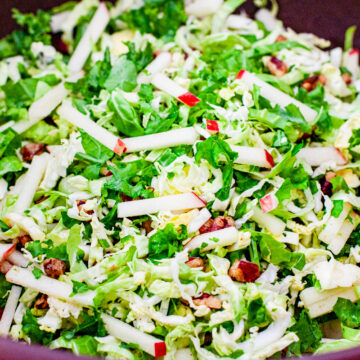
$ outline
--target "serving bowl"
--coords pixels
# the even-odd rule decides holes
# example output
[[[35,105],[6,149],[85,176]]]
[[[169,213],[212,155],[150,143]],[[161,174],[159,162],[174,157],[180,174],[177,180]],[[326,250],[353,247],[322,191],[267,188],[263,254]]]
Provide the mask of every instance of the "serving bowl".
[[[279,14],[279,18],[284,22],[285,26],[289,26],[298,32],[309,32],[325,38],[331,41],[333,47],[343,45],[344,33],[349,26],[356,25],[360,26],[360,0],[303,0],[299,1],[291,0],[278,0],[280,9]],[[48,349],[37,345],[29,345],[12,341],[12,340],[0,337],[0,360],[23,360],[27,359],[44,360],[72,360],[81,359],[85,360],[91,358],[78,357],[68,352]],[[11,17],[11,8],[17,8],[22,12],[31,12],[40,9],[47,10],[64,2],[64,0],[1,0],[0,8],[1,12],[0,33],[1,38],[10,32],[15,28],[15,24]],[[302,357],[302,359],[309,360],[347,360],[360,359],[360,346],[350,349],[322,355]],[[253,15],[256,9],[252,1],[248,0],[246,4],[242,7],[249,15]],[[358,33],[354,40],[355,47],[360,48],[360,37]]]

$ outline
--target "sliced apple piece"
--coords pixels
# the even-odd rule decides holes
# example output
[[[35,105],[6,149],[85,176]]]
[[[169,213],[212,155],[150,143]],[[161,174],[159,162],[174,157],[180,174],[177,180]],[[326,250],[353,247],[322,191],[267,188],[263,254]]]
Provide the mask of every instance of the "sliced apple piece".
[[[315,287],[310,287],[303,290],[300,294],[300,298],[303,303],[305,308],[309,310],[309,314],[312,319],[317,317],[331,312],[339,297],[351,300],[353,302],[357,301],[358,298],[355,292],[354,287],[344,288],[337,288],[329,290],[322,291],[318,291]]]
[[[27,267],[29,263],[29,260],[25,258],[25,257],[20,251],[16,250],[15,250],[8,256],[7,260],[11,262],[13,264],[22,267]]]
[[[218,247],[224,247],[232,245],[238,241],[240,237],[239,232],[235,227],[229,227],[223,229],[210,232],[199,235],[194,237],[187,242],[184,247],[190,251],[199,248],[201,252],[209,251]]]
[[[156,213],[160,211],[174,211],[185,210],[204,207],[207,204],[199,198],[196,194],[191,192],[187,193],[179,194],[147,199],[124,202],[118,204],[118,217],[121,218],[138,216]]]
[[[341,152],[341,151],[334,147],[307,147],[302,149],[295,155],[299,159],[304,159],[310,166],[315,167],[319,166],[324,163],[333,161],[339,166],[347,164],[347,160],[345,157]]]
[[[14,251],[16,247],[16,244],[8,244],[0,243],[0,262],[6,260]]]
[[[168,51],[163,51],[148,65],[146,66],[145,71],[140,74],[139,75],[137,81],[139,85],[143,83],[149,83],[151,80],[151,76],[157,73],[161,72],[169,66],[171,62],[171,55]]]
[[[343,66],[347,68],[352,74],[352,78],[354,82],[357,78],[359,74],[359,50],[357,49],[351,49],[343,54]]]
[[[268,230],[269,232],[275,236],[281,236],[283,233],[285,229],[286,225],[282,220],[271,214],[266,213],[265,215],[257,206],[253,208],[254,214],[253,212],[252,219],[261,226]]]
[[[20,215],[27,209],[29,208],[33,200],[33,198],[38,188],[47,167],[50,160],[50,155],[46,153],[42,154],[42,155],[34,157],[22,183],[24,185],[22,188],[15,205],[13,212],[14,212]]]
[[[321,241],[327,244],[330,244],[334,238],[340,231],[340,230],[343,225],[345,220],[352,209],[352,208],[351,204],[345,202],[343,205],[343,209],[339,216],[338,217],[330,216],[330,217],[326,223],[325,227],[320,233],[318,237]]]
[[[214,134],[218,132],[219,132],[219,128],[218,123],[216,120],[210,120],[206,119],[206,126],[207,130],[210,134]]]
[[[204,209],[201,209],[198,215],[190,221],[191,222],[187,225],[187,229],[189,234],[193,233],[197,231],[201,228],[201,226],[205,224],[212,216],[210,212],[207,208],[202,208]]]
[[[277,208],[279,203],[279,202],[275,194],[273,193],[269,193],[271,194],[268,194],[259,200],[261,208],[264,214]]]
[[[340,228],[338,232],[332,239],[328,247],[328,248],[333,254],[338,255],[345,245],[351,234],[357,226],[359,223],[359,217],[355,212],[351,212],[348,216],[349,219],[346,219]]]
[[[151,82],[155,87],[167,93],[176,98],[185,104],[191,107],[195,106],[200,100],[194,95],[184,88],[176,83],[176,82],[172,80],[162,73],[158,73],[152,77]]]
[[[99,4],[99,6],[81,39],[71,57],[68,64],[68,67],[71,72],[79,72],[82,68],[90,54],[92,49],[93,44],[96,44],[106,27],[110,19],[110,15],[105,2]]]
[[[126,147],[126,152],[135,152],[139,151],[160,149],[170,147],[181,145],[193,145],[198,138],[198,134],[193,127],[189,127],[185,128],[177,129],[160,133],[152,134],[138,137],[122,139],[122,141]]]
[[[58,113],[61,117],[77,127],[83,129],[91,136],[100,142],[115,153],[121,155],[126,149],[126,147],[122,140],[111,133],[102,127],[97,124],[87,116],[83,114],[76,109],[69,103],[63,103],[59,109],[58,108]]]
[[[104,323],[105,327],[109,334],[125,343],[130,344],[136,344],[145,352],[151,355],[156,358],[157,357],[166,356],[166,346],[164,341],[157,338],[149,334],[144,333],[132,326],[120,320],[106,314],[102,312],[101,317]]]
[[[22,288],[14,285],[11,289],[0,321],[0,335],[4,336],[8,336],[10,328],[13,321],[14,316],[22,290]]]
[[[307,122],[313,122],[317,116],[317,112],[308,106],[302,103],[285,93],[279,90],[271,85],[260,79],[256,75],[244,70],[240,70],[236,78],[244,81],[252,91],[254,85],[260,86],[260,94],[267,99],[272,103],[276,104],[283,108],[284,108],[290,104],[293,104],[297,106]]]
[[[96,291],[90,291],[72,296],[72,285],[43,275],[37,280],[31,271],[14,265],[6,274],[6,280],[11,283],[35,290],[46,295],[62,299],[69,302],[85,306],[93,306],[93,300],[96,294]]]
[[[238,154],[237,160],[233,161],[238,164],[252,165],[267,168],[271,168],[274,166],[274,162],[273,158],[269,152],[265,149],[261,148],[256,148],[252,147],[244,146],[231,145],[231,149]]]

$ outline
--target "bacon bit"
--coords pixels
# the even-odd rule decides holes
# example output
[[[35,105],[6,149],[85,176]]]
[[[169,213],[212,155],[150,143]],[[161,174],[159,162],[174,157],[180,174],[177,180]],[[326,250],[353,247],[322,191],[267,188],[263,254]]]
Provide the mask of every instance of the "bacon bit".
[[[188,267],[193,268],[204,268],[204,263],[203,259],[196,257],[189,257],[189,260],[186,262],[185,263]]]
[[[244,275],[242,271],[239,267],[240,261],[239,259],[236,259],[234,263],[230,268],[228,273],[229,275],[232,279],[233,280],[240,282],[244,282],[245,280]]]
[[[46,260],[45,260],[43,265],[46,275],[52,278],[57,279],[66,272],[66,264],[63,260],[55,258],[50,258]]]
[[[9,262],[5,260],[6,261],[1,262],[0,265],[0,271],[1,273],[5,274],[11,269],[13,265]]]
[[[91,215],[95,214],[93,210],[87,210],[83,209],[83,206],[86,202],[86,200],[76,200],[79,213],[82,209],[86,214]]]
[[[212,295],[207,294],[203,294],[200,298],[197,298],[193,299],[193,303],[197,306],[205,305],[206,306],[211,309],[221,309],[222,305],[222,303],[219,299]]]
[[[41,294],[41,297],[38,299],[36,301],[34,305],[35,308],[38,309],[44,309],[48,308],[48,301],[47,303],[48,296],[45,294]]]
[[[214,221],[213,219],[210,219],[204,223],[200,228],[199,230],[200,234],[206,233],[211,231],[212,226]]]
[[[149,234],[153,229],[151,225],[152,221],[151,219],[149,219],[145,220],[142,224],[142,226],[145,230],[146,234]]]
[[[275,41],[275,43],[283,42],[287,41],[287,38],[285,36],[281,35],[279,35]]]
[[[214,219],[209,219],[199,230],[200,234],[219,230],[221,229],[235,226],[235,222],[233,218],[229,216],[225,217],[223,216],[219,216]]]
[[[244,275],[246,283],[247,282],[255,282],[256,279],[260,276],[260,272],[259,267],[258,265],[250,262],[241,260],[239,266],[239,267],[242,271]]]
[[[254,282],[260,275],[260,273],[258,265],[250,262],[237,259],[234,263],[229,270],[229,276],[234,280],[240,282]]]
[[[31,162],[34,156],[42,154],[44,152],[45,146],[44,144],[36,143],[28,143],[21,148],[20,153],[22,155],[23,161],[27,162]]]
[[[277,76],[275,77],[280,77],[284,75],[288,72],[288,66],[281,60],[273,56],[272,56],[269,61],[266,62],[266,66],[272,75]]]
[[[300,86],[309,92],[313,91],[319,83],[324,86],[326,83],[326,77],[322,74],[318,75],[315,75],[308,78],[304,80]]]
[[[343,80],[344,81],[346,85],[350,85],[352,82],[352,78],[350,74],[349,73],[345,73],[341,75]]]
[[[27,243],[31,242],[32,240],[32,238],[28,235],[23,235],[18,237],[18,240],[22,247],[25,247]]]

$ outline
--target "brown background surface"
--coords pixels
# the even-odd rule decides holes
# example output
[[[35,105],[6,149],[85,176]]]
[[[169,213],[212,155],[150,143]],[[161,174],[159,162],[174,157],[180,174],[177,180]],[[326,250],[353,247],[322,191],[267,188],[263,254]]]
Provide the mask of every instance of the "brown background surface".
[[[295,31],[312,32],[327,39],[331,40],[334,46],[342,46],[345,32],[349,26],[356,25],[360,26],[360,0],[278,0],[280,7],[279,17],[283,20],[286,26],[291,26]],[[15,25],[11,18],[11,8],[15,7],[19,9],[23,12],[35,11],[40,8],[45,10],[65,2],[64,0],[0,0],[0,25],[0,38],[13,29]],[[245,7],[251,15],[254,11],[254,7],[251,0],[248,0]],[[355,47],[360,47],[360,29],[356,32]]]
[[[278,0],[280,7],[279,17],[283,20],[286,26],[291,26],[294,30],[304,32],[312,32],[327,39],[331,40],[334,46],[342,46],[345,32],[348,26],[357,25],[360,27],[360,0]],[[11,341],[0,337],[0,360],[26,360],[30,359],[39,360],[75,360],[80,358],[70,355],[72,354],[56,351],[51,351],[45,348],[20,344]],[[14,29],[15,25],[11,18],[11,8],[15,7],[24,12],[35,11],[40,8],[45,10],[65,2],[62,0],[0,0],[0,38],[9,32]],[[308,360],[351,360],[360,359],[360,347],[345,351],[321,356],[301,359]],[[249,14],[254,13],[254,8],[249,0],[245,7]],[[355,47],[360,47],[360,31],[357,31],[355,41]]]

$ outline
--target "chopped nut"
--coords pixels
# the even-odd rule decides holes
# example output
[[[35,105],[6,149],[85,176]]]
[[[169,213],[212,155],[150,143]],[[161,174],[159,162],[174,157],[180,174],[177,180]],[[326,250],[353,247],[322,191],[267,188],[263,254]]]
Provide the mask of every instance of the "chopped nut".
[[[275,41],[275,43],[277,43],[287,41],[287,38],[285,36],[281,35],[279,35]]]
[[[41,294],[40,298],[37,299],[34,305],[36,309],[46,309],[48,307],[48,303],[47,300],[48,296],[45,294]]]
[[[202,268],[204,267],[204,263],[203,259],[196,257],[189,257],[189,259],[185,264],[191,268]]]
[[[350,85],[352,82],[352,78],[350,74],[349,73],[345,73],[341,75],[346,85]]]
[[[34,156],[42,154],[44,151],[44,144],[36,143],[29,143],[22,147],[22,148],[20,151],[21,156],[22,154],[23,161],[30,162],[31,162]]]
[[[315,75],[308,78],[304,80],[300,86],[309,92],[313,91],[316,88],[317,84],[325,85],[326,83],[326,77],[322,74],[318,75]]]
[[[222,305],[222,303],[219,299],[212,295],[207,294],[203,294],[201,298],[199,298],[193,299],[193,303],[197,306],[205,305],[206,306],[211,309],[221,309]]]
[[[54,258],[50,258],[46,260],[45,260],[43,265],[46,275],[52,278],[56,279],[58,278],[65,273],[66,269],[66,263],[62,260]]]
[[[269,70],[271,74],[277,77],[280,77],[284,75],[288,72],[288,66],[281,60],[273,56],[267,61],[265,65]]]

